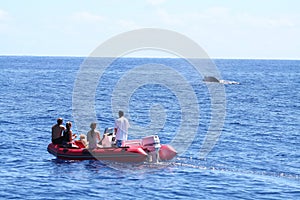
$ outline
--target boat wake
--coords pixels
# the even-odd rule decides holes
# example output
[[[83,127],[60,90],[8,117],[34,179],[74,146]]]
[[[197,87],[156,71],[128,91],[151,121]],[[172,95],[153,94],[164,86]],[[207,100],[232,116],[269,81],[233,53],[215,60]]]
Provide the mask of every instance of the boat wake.
[[[284,178],[296,180],[300,181],[300,174],[289,173],[283,172],[276,172],[260,170],[243,169],[224,165],[220,166],[216,164],[214,165],[210,164],[206,161],[201,159],[191,158],[182,158],[178,157],[173,163],[169,163],[169,166],[172,165],[180,167],[189,168],[218,173],[232,174],[236,175],[253,176],[275,177],[280,178]]]
[[[211,173],[224,173],[224,175],[236,175],[266,177],[273,177],[289,179],[296,180],[300,181],[300,175],[291,173],[281,172],[273,172],[260,170],[240,169],[236,169],[238,168],[223,165],[221,166],[209,164],[206,160],[196,159],[198,158],[192,158],[178,157],[171,161],[167,161],[155,163],[143,162],[145,163],[124,163],[105,161],[101,161],[105,166],[115,170],[122,171],[129,173],[139,173],[143,172],[143,173],[159,171],[159,172],[163,171],[167,171],[169,173],[175,172],[174,168],[186,171],[190,171],[190,169],[198,171],[198,170],[203,171],[207,171]]]

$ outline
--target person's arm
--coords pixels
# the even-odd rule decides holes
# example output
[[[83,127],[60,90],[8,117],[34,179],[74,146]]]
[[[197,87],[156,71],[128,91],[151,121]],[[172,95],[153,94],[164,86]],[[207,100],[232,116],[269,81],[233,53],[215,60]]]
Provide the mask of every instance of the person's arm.
[[[71,143],[73,139],[72,136],[73,138],[72,130],[70,130],[69,133],[69,140]]]
[[[114,127],[114,132],[116,135],[118,128],[118,123],[116,119]]]
[[[104,139],[106,136],[104,133],[103,136],[99,143],[101,144]]]
[[[100,142],[101,140],[100,132],[97,132],[98,141]]]
[[[51,134],[53,140],[54,138],[53,139],[54,135],[54,126],[52,126],[51,131],[52,129]]]
[[[89,142],[89,131],[87,134],[86,140],[87,138],[87,142]]]
[[[76,134],[72,134],[72,140],[76,140],[74,139],[78,136]]]
[[[62,125],[59,126],[62,131],[66,130],[66,128]]]

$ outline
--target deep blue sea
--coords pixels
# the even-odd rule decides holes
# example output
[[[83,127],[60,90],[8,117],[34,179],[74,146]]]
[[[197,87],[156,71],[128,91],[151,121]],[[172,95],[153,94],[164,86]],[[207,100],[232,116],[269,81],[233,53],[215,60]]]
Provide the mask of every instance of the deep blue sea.
[[[117,113],[112,112],[112,96],[115,86],[125,73],[139,66],[153,63],[173,67],[186,79],[193,89],[199,103],[200,112],[198,129],[195,133],[185,132],[186,137],[194,137],[187,151],[177,156],[173,161],[154,164],[146,163],[110,163],[98,161],[67,161],[58,160],[47,152],[47,146],[51,140],[51,127],[59,116],[64,118],[64,122],[70,121],[74,123],[73,132],[78,133],[77,126],[73,119],[74,107],[72,103],[74,84],[84,58],[74,57],[41,57],[19,56],[0,56],[0,132],[1,136],[0,147],[0,199],[151,199],[300,199],[300,61],[288,60],[226,60],[218,59],[214,61],[223,79],[240,82],[240,85],[224,85],[226,97],[226,116],[221,134],[215,146],[204,159],[199,157],[199,152],[210,122],[210,98],[206,85],[187,65],[183,59],[175,58],[121,58],[114,61],[99,80],[95,93],[95,101],[90,103],[94,106],[100,130],[103,134],[104,127],[112,127]],[[135,88],[131,93],[128,109],[125,113],[133,128],[139,126],[151,131],[151,110],[154,106],[165,113],[165,121],[152,129],[158,134],[162,143],[169,143],[179,129],[182,120],[190,121],[181,116],[181,105],[174,91],[155,82],[155,76],[153,81]],[[134,139],[143,133],[130,129],[129,138]],[[132,77],[129,82],[133,82],[139,78]],[[151,67],[143,73],[151,73]]]

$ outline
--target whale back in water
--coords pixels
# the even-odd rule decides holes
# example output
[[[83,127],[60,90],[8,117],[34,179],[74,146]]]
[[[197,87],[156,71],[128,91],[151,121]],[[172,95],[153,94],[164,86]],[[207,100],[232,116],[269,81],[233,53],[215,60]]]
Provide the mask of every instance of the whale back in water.
[[[210,76],[205,76],[203,80],[203,81],[208,82],[215,82],[219,83],[219,80],[217,78]]]
[[[205,76],[203,80],[205,82],[218,83],[227,85],[230,84],[228,85],[235,84],[240,84],[240,83],[235,81],[219,80],[216,78],[212,76]]]

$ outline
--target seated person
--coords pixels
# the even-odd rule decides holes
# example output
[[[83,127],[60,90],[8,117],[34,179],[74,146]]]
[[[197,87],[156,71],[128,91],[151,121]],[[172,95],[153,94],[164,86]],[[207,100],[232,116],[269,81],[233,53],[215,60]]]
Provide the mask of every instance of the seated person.
[[[66,130],[64,130],[63,135],[63,144],[72,146],[72,142],[74,138],[75,139],[76,138],[76,134],[73,134],[71,129],[72,125],[72,123],[71,122],[67,122],[66,125]]]
[[[52,143],[55,144],[62,144],[62,143],[64,139],[63,135],[62,137],[62,133],[66,128],[61,124],[63,123],[63,119],[62,118],[58,118],[57,120],[57,124],[53,125],[52,128]]]
[[[85,146],[83,147],[88,148],[88,143],[86,137],[86,135],[84,134],[80,134],[80,140],[78,140],[82,142],[81,143]]]
[[[101,147],[99,146],[98,145],[98,144],[101,140],[100,136],[100,132],[96,130],[96,128],[97,124],[93,122],[90,126],[91,130],[87,133],[87,140],[89,145],[89,149],[94,149],[98,147]]]

